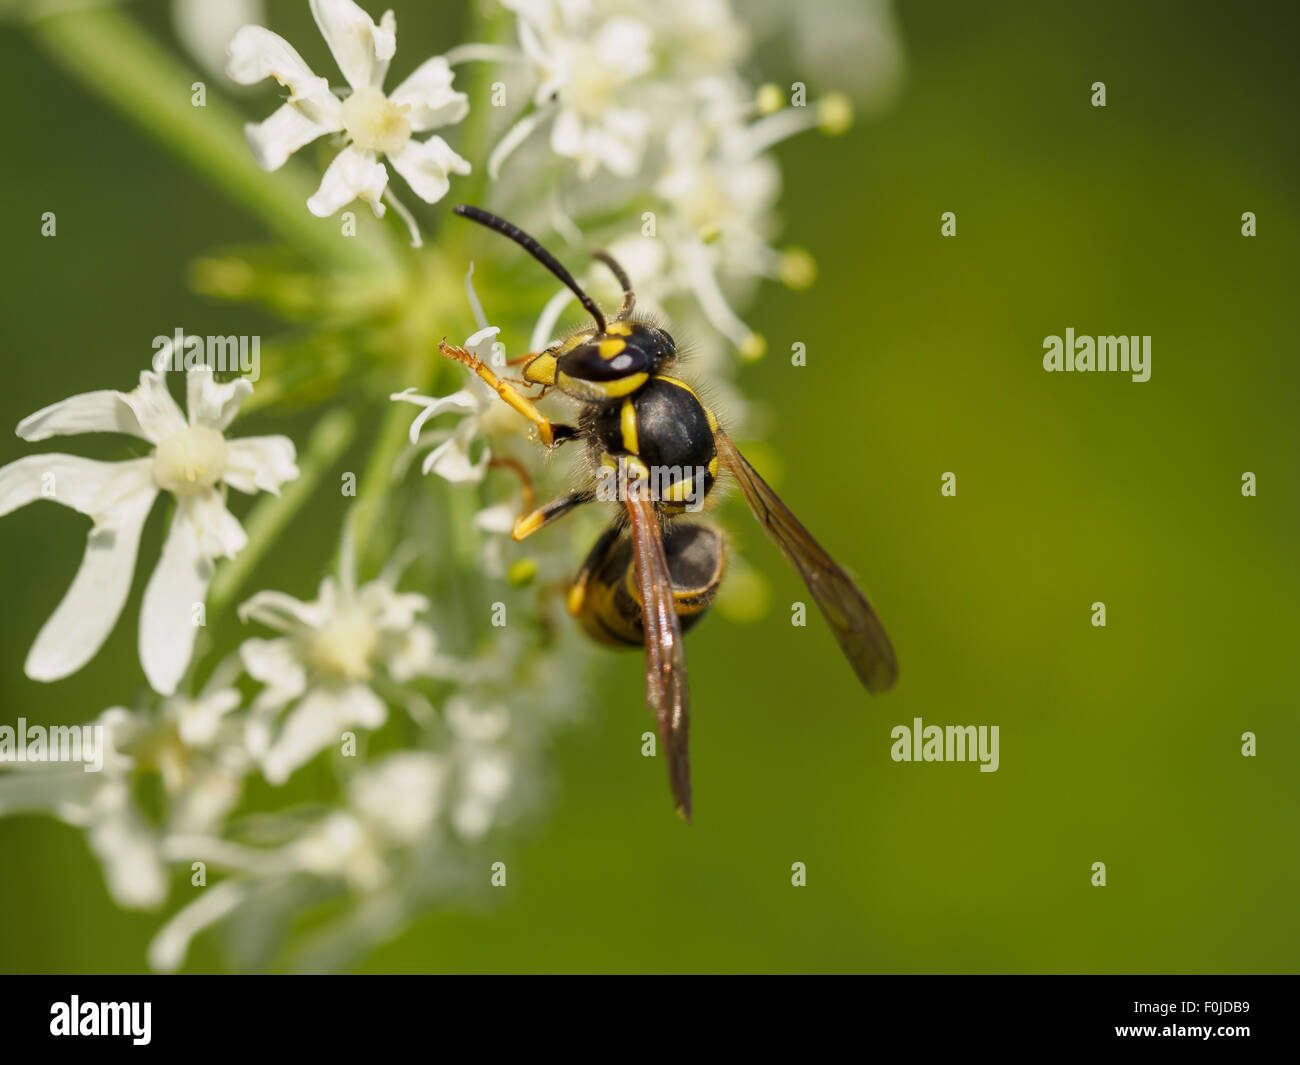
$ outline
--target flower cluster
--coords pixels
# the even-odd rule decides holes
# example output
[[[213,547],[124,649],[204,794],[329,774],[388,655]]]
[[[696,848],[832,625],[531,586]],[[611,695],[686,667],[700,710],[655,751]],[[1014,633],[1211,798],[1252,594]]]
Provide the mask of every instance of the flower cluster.
[[[286,39],[253,21],[257,0],[220,5],[175,0],[180,35],[208,65],[219,50],[232,87],[278,83],[278,104],[243,129],[253,160],[267,172],[298,168],[317,186],[302,209],[326,219],[359,199],[372,208],[366,238],[388,248],[396,273],[290,276],[253,255],[226,264],[210,293],[258,298],[317,324],[268,357],[269,380],[258,385],[161,352],[131,391],[85,391],[40,410],[17,425],[24,442],[105,432],[133,438],[131,457],[112,462],[53,452],[28,453],[0,467],[0,515],[45,499],[92,519],[81,567],[26,657],[29,678],[53,683],[87,666],[105,644],[129,601],[144,525],[162,496],[168,513],[161,554],[145,584],[138,620],[139,669],[150,690],[133,705],[83,713],[107,738],[100,772],[65,764],[17,765],[0,771],[0,813],[40,809],[83,829],[120,907],[155,908],[188,891],[147,950],[154,968],[181,967],[194,936],[238,913],[226,940],[240,966],[280,965],[279,943],[239,934],[238,927],[289,930],[292,909],[335,894],[348,904],[309,941],[294,943],[291,965],[333,969],[395,930],[431,901],[482,880],[484,842],[535,807],[548,733],[581,705],[579,638],[537,610],[539,588],[559,582],[574,563],[570,541],[554,537],[520,557],[504,535],[539,481],[565,475],[534,460],[523,422],[478,380],[436,356],[437,339],[452,335],[484,363],[505,364],[505,343],[535,350],[554,338],[572,296],[563,288],[532,314],[499,288],[477,293],[461,230],[418,215],[394,191],[393,170],[419,202],[438,205],[455,185],[507,217],[578,247],[604,245],[628,267],[643,307],[671,314],[723,385],[735,359],[759,357],[764,343],[736,310],[763,279],[804,286],[815,270],[808,254],[774,245],[781,178],[772,147],[802,130],[842,133],[852,120],[848,98],[746,82],[753,33],[729,0],[504,0],[476,12],[473,39],[388,77],[399,55],[396,17],[369,13],[352,0],[309,0],[310,12],[343,80],[318,75]],[[272,550],[298,554],[326,542],[338,553],[315,592],[241,589]],[[242,409],[266,417],[285,399],[322,408],[309,440],[230,431]],[[329,498],[327,479],[358,440],[373,440],[360,479],[344,469],[342,495]],[[326,137],[334,148],[323,169],[295,153]],[[598,299],[618,298],[602,270],[585,279]],[[425,479],[405,475],[417,456]]]

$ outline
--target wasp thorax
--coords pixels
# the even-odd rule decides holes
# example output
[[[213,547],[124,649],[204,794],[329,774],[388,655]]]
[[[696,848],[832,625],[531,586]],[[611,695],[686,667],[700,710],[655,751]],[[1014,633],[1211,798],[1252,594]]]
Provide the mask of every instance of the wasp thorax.
[[[155,482],[163,489],[178,494],[183,494],[214,486],[226,471],[228,452],[226,441],[218,430],[204,426],[187,426],[164,439],[157,445],[153,457],[153,474]]]
[[[382,91],[372,86],[363,86],[351,94],[341,105],[342,122],[347,133],[359,149],[391,155],[405,147],[411,136],[411,126],[404,106],[399,106],[385,96]]]

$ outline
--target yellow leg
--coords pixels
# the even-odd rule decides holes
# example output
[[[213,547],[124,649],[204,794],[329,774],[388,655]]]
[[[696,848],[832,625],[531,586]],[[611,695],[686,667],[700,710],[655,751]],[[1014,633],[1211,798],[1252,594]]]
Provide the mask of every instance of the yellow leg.
[[[521,541],[546,525],[568,513],[578,506],[592,501],[595,497],[594,491],[576,491],[550,501],[529,513],[523,514],[515,521],[512,532],[512,537],[516,542]]]
[[[481,360],[465,349],[449,345],[444,340],[439,343],[439,349],[443,355],[463,364],[492,388],[505,402],[535,425],[542,442],[548,447],[575,434],[572,427],[555,425],[539,411],[533,402],[508,383],[500,378]]]

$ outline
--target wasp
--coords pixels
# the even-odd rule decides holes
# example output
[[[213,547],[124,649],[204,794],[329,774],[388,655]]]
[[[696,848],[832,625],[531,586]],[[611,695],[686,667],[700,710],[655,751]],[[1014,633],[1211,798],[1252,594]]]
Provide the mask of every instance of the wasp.
[[[583,486],[521,515],[513,525],[512,538],[519,542],[580,506],[605,497],[623,505],[588,554],[568,590],[567,607],[588,634],[607,645],[645,647],[646,706],[656,718],[677,811],[689,822],[692,814],[688,740],[689,710],[683,634],[705,614],[723,581],[727,544],[717,528],[682,517],[714,489],[722,469],[735,481],[760,525],[803,579],[859,680],[871,694],[889,690],[897,680],[897,661],[889,637],[863,592],[812,536],[737,449],[712,412],[688,383],[670,373],[679,353],[672,336],[659,324],[635,313],[635,295],[629,277],[618,262],[602,250],[590,253],[611,271],[623,289],[622,305],[610,320],[563,265],[531,236],[498,216],[476,207],[458,204],[453,211],[514,241],[571,290],[594,322],[546,348],[510,361],[522,365],[520,386],[541,388],[530,397],[465,349],[440,342],[440,352],[466,366],[535,427],[540,441],[550,449],[575,439],[587,445],[590,472]],[[554,423],[535,405],[552,387],[578,402],[577,424]],[[616,486],[612,494],[599,491],[601,482]]]

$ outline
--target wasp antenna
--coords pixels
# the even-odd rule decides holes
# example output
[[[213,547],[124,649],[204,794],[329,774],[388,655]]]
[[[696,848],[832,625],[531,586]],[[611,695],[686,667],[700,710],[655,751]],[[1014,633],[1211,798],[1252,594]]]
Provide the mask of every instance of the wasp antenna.
[[[635,306],[635,296],[629,276],[619,262],[607,252],[602,250],[592,250],[592,258],[603,263],[613,274],[623,289],[623,301],[617,316],[618,321],[624,319],[630,315]]]
[[[593,299],[585,293],[565,267],[534,238],[517,227],[496,215],[475,206],[460,204],[452,208],[455,214],[465,217],[499,233],[521,246],[574,293],[588,313],[592,316],[601,332],[605,332],[607,325],[605,317]]]

